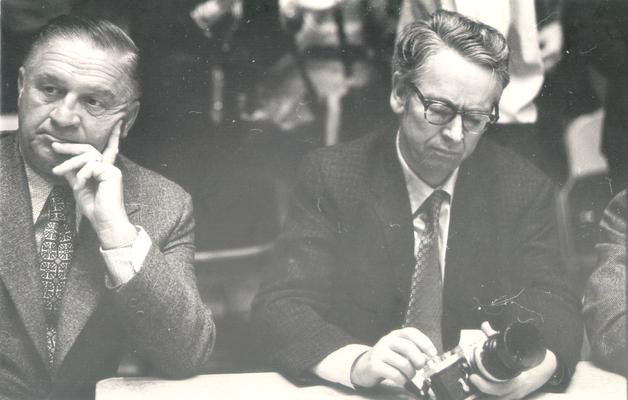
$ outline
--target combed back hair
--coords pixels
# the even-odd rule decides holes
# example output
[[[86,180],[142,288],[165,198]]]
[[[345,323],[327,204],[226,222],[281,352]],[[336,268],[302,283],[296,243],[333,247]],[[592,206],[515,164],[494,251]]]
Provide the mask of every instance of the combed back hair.
[[[120,28],[107,20],[91,19],[83,17],[63,15],[53,19],[41,30],[32,45],[25,59],[24,65],[28,68],[34,64],[40,51],[47,46],[58,40],[85,40],[100,49],[117,53],[119,64],[128,77],[134,98],[139,98],[141,94],[138,65],[139,57],[139,50],[130,37]]]
[[[505,88],[509,81],[508,62],[508,47],[504,36],[495,29],[487,25],[454,12],[441,10],[434,13],[429,20],[413,22],[407,25],[397,39],[393,59],[393,71],[400,73],[403,83],[420,78],[428,58],[443,48],[450,48],[474,64],[484,67],[493,72],[501,86]]]

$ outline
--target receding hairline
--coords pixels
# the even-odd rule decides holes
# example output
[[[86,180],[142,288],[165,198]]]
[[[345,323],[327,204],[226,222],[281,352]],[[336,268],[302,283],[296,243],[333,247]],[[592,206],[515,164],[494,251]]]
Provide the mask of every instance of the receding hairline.
[[[34,45],[26,55],[23,65],[26,66],[31,66],[41,53],[63,42],[73,42],[75,45],[79,41],[95,49],[110,53],[120,60],[125,60],[121,63],[129,63],[133,61],[130,59],[136,56],[132,51],[111,47],[102,46],[92,40],[86,36],[80,36],[72,37],[60,36],[56,37],[47,38],[41,42]]]

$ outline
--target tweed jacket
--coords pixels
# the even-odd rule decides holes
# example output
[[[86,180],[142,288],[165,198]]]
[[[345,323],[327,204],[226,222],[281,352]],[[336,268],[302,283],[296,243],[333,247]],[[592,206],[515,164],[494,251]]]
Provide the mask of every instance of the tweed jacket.
[[[203,304],[197,289],[193,267],[193,220],[191,199],[179,186],[121,156],[116,163],[123,175],[125,207],[132,223],[143,227],[153,242],[141,270],[129,282],[114,289],[105,287],[106,266],[99,250],[99,241],[88,220],[83,218],[76,238],[74,255],[60,309],[54,367],[51,371],[46,361],[45,320],[30,197],[22,158],[18,150],[16,132],[3,132],[0,138],[0,398],[58,398],[93,397],[95,382],[116,372],[122,351],[134,353],[164,375],[178,377],[191,375],[206,362],[214,344],[214,326],[210,312]]]
[[[299,181],[294,190],[292,205],[277,253],[277,261],[266,278],[253,304],[252,321],[261,354],[270,366],[291,377],[306,378],[310,369],[330,353],[350,343],[374,344],[378,339],[402,325],[414,267],[412,214],[407,190],[395,148],[394,135],[365,137],[356,141],[318,150],[304,159]],[[579,300],[559,260],[554,207],[554,190],[549,180],[536,169],[518,156],[483,138],[475,151],[460,167],[451,208],[443,292],[443,345],[449,349],[458,343],[460,329],[479,329],[481,322],[487,320],[497,329],[517,319],[535,321],[549,346],[571,370],[579,357],[583,329],[579,314]]]
[[[589,278],[586,287],[584,299],[583,312],[588,336],[591,346],[593,360],[602,366],[624,374],[628,374],[628,353],[626,345],[626,222],[627,215],[626,188],[614,197],[605,210],[600,224],[601,230],[601,236],[600,241],[597,245],[598,257],[598,265]]]

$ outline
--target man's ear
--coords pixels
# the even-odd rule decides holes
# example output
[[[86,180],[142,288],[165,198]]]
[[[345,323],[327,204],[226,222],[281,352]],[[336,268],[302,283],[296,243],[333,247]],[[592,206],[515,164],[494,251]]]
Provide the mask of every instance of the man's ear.
[[[24,66],[19,67],[18,80],[18,102],[22,95],[23,90],[24,88],[25,74],[26,74]]]
[[[119,138],[125,138],[133,125],[134,124],[140,109],[140,103],[138,100],[134,100],[133,102],[129,104],[126,115],[123,118],[122,131]]]
[[[393,74],[392,79],[392,85],[390,97],[390,104],[391,108],[394,113],[399,114],[403,113],[405,106],[406,98],[405,94],[405,90],[401,73],[398,71]]]

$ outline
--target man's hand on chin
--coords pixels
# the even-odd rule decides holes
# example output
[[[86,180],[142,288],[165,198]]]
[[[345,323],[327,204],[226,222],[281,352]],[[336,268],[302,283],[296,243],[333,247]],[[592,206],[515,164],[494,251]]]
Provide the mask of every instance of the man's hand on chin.
[[[53,173],[66,179],[73,191],[76,203],[81,213],[88,219],[99,238],[102,249],[107,250],[128,245],[134,241],[137,236],[136,228],[129,221],[124,205],[122,176],[121,171],[113,165],[118,153],[122,121],[118,121],[102,154],[90,144],[64,143],[52,143],[52,149],[58,153],[72,157],[52,169]]]

